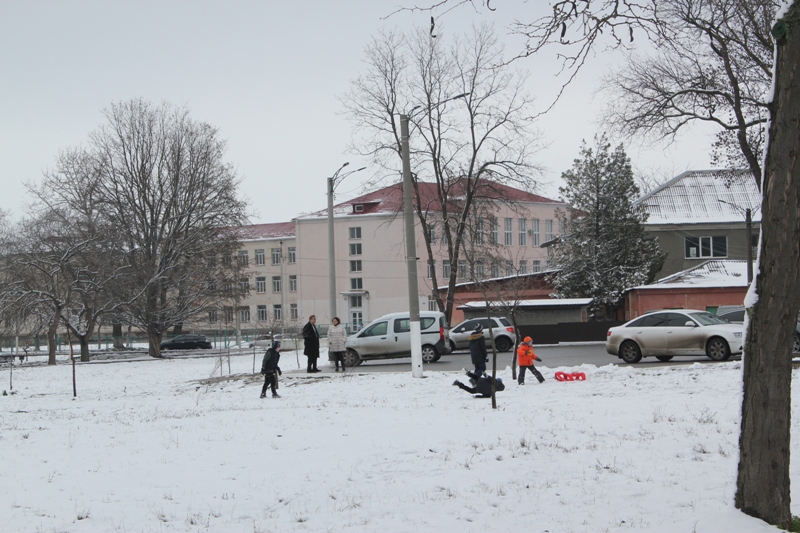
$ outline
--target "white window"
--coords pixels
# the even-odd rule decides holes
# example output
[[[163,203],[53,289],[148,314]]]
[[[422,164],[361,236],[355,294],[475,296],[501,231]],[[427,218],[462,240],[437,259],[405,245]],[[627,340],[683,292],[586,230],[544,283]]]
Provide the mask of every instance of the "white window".
[[[479,246],[484,244],[484,222],[483,218],[478,218],[476,221],[474,236],[473,240],[474,244]]]
[[[292,292],[296,292],[297,290],[297,276],[295,275],[290,275],[289,278],[289,291]]]
[[[513,245],[513,218],[504,218],[504,241],[505,245],[509,246]]]
[[[500,277],[500,266],[497,262],[492,262],[491,267],[491,277],[496,278]]]
[[[248,266],[249,262],[248,250],[239,250],[237,258],[238,264],[240,267],[244,267]]]
[[[519,273],[522,274],[526,274],[528,273],[527,268],[528,270],[527,260],[520,260],[519,265]]]
[[[515,273],[514,265],[513,261],[507,259],[506,264],[506,276],[513,276]]]
[[[363,279],[361,278],[352,278],[350,279],[351,283],[351,290],[363,290]]]
[[[490,238],[489,240],[491,245],[499,245],[499,235],[498,237],[499,229],[499,223],[497,218],[493,217],[490,220]]]
[[[551,219],[546,219],[545,222],[545,239],[546,241],[550,241],[554,238],[553,229],[553,220]]]
[[[281,277],[279,276],[273,276],[272,279],[272,291],[273,293],[277,293],[281,292]]]
[[[243,323],[249,323],[250,321],[250,308],[248,307],[240,307],[239,310],[239,314],[240,322]]]
[[[260,322],[267,322],[268,320],[267,306],[265,305],[258,305],[257,308],[257,320]]]
[[[256,292],[260,294],[266,292],[266,277],[262,276],[263,277],[256,277]]]
[[[239,290],[241,294],[248,294],[250,289],[249,282],[248,278],[240,278],[239,283]]]
[[[427,277],[430,279],[434,277],[436,269],[436,261],[434,260],[429,260],[428,265]]]
[[[360,260],[352,260],[349,262],[350,266],[350,272],[361,272],[362,270],[362,261]]]
[[[296,320],[300,317],[299,316],[298,304],[294,303],[290,305],[290,319],[292,320]]]
[[[443,264],[442,273],[444,279],[449,279],[451,271],[450,265],[450,261],[448,260],[443,260]]]
[[[216,323],[217,321],[217,310],[209,310],[208,313],[208,322],[212,324]]]
[[[540,260],[533,260],[532,267],[532,272],[541,272],[542,269]]]
[[[280,264],[281,260],[282,253],[281,252],[281,248],[272,248],[271,251],[271,257],[272,265],[276,265]]]
[[[363,313],[360,311],[352,311],[351,314],[351,330],[354,332],[358,331],[363,325]]]
[[[280,321],[282,318],[282,308],[281,304],[274,304],[273,307],[273,316],[275,321]]]
[[[702,237],[685,237],[685,257],[688,258],[727,257],[727,237],[723,236],[706,236]]]
[[[257,266],[261,266],[265,265],[265,253],[264,249],[256,249],[255,252],[255,263]]]
[[[349,230],[349,238],[352,240],[356,240],[361,239],[361,227],[350,227]]]
[[[475,264],[475,277],[478,279],[483,279],[485,276],[485,267],[483,261],[477,261]]]
[[[350,307],[353,308],[361,308],[362,306],[362,296],[358,295],[351,295],[350,298]]]
[[[539,219],[533,219],[532,222],[531,234],[532,236],[532,246],[540,246],[540,223]]]
[[[292,264],[296,263],[296,248],[294,247],[288,247],[288,263]]]
[[[349,246],[349,255],[352,256],[358,256],[362,255],[362,243],[351,243]]]
[[[432,223],[428,225],[428,229],[429,241],[431,244],[435,244],[436,242],[437,237],[436,232],[436,223]]]
[[[466,260],[459,260],[458,263],[458,270],[457,275],[458,279],[466,279],[468,274],[468,269]]]
[[[518,224],[519,246],[527,246],[527,220],[522,218],[518,219]]]

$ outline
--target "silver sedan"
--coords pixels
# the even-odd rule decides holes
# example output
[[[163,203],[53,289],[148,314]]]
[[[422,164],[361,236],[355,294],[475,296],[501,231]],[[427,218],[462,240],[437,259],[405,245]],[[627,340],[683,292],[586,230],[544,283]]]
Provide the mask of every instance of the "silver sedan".
[[[610,328],[607,333],[606,350],[609,354],[617,356],[627,363],[637,363],[644,357],[653,356],[662,361],[668,361],[677,356],[695,356],[704,354],[714,361],[727,360],[732,355],[742,353],[743,325],[732,324],[726,320],[705,311],[695,310],[669,310],[649,313],[620,326]]]

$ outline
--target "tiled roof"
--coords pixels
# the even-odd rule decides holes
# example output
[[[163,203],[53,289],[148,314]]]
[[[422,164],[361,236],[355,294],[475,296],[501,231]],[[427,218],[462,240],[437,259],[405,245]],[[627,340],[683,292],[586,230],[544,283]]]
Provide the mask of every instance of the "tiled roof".
[[[663,224],[683,224],[725,222],[743,222],[745,218],[745,209],[751,208],[753,221],[760,221],[761,217],[760,207],[762,196],[750,171],[746,170],[707,170],[703,171],[688,171],[683,173],[638,199],[635,203],[645,205],[649,215],[646,225]]]
[[[334,205],[334,215],[353,215],[383,213],[396,213],[401,211],[404,206],[403,186],[402,181],[341,203]],[[486,182],[485,189],[479,194],[483,197],[502,199],[513,202],[523,202],[557,204],[563,203],[509,186],[493,182]],[[427,207],[429,211],[438,211],[442,209],[437,199],[437,183],[419,182],[418,186],[422,199],[422,204]],[[327,215],[327,209],[299,216],[298,218],[315,218]],[[456,197],[459,191],[455,186],[450,192],[450,197]],[[353,205],[361,205],[364,211],[354,212]]]
[[[239,229],[240,233],[240,237],[243,241],[256,240],[286,238],[295,238],[295,222],[282,222],[280,223],[259,224],[243,226]]]
[[[677,273],[662,279],[652,284],[635,287],[635,289],[663,289],[667,288],[718,287],[748,287],[747,276],[747,261],[739,260],[709,260],[695,267]]]

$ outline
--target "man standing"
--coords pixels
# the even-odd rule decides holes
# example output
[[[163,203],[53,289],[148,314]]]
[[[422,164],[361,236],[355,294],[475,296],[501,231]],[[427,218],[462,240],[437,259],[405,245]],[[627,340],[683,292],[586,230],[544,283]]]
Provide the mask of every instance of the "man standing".
[[[468,336],[470,355],[471,353],[471,360],[474,366],[474,374],[481,376],[486,370],[487,349],[482,325],[479,323],[472,334]]]
[[[319,337],[319,332],[315,324],[316,322],[316,315],[310,315],[308,323],[303,327],[304,351],[304,355],[307,356],[307,373],[311,373],[320,372],[317,367],[317,360],[319,356],[319,348],[320,344]]]

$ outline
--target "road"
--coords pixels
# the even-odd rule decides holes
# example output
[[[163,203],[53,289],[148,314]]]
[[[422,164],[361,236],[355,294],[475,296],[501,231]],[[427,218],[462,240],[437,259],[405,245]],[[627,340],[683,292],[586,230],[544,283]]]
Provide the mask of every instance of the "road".
[[[605,349],[605,343],[571,343],[567,344],[534,346],[535,353],[542,358],[543,362],[535,364],[539,367],[550,368],[561,367],[572,367],[588,364],[595,366],[602,366],[610,364],[625,365],[620,359],[607,353]],[[473,369],[468,351],[460,350],[450,355],[442,356],[438,362],[423,365],[424,371],[459,371],[463,368]],[[402,358],[377,361],[367,361],[358,367],[358,372],[397,372],[410,371],[410,358]],[[669,362],[662,362],[652,358],[645,358],[639,363],[627,366],[638,368],[651,368],[684,364],[691,364],[696,362],[707,363],[714,363],[709,359],[703,356],[696,357],[681,357]],[[512,359],[512,352],[498,353],[497,360],[498,370],[511,365]],[[491,369],[491,351],[489,367]]]

